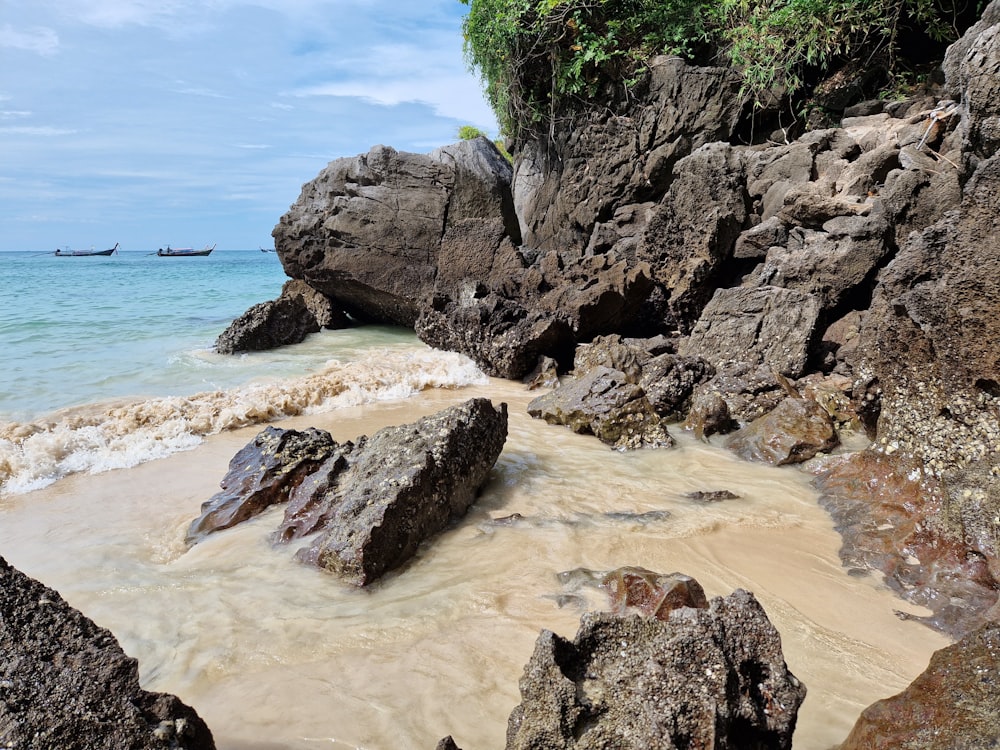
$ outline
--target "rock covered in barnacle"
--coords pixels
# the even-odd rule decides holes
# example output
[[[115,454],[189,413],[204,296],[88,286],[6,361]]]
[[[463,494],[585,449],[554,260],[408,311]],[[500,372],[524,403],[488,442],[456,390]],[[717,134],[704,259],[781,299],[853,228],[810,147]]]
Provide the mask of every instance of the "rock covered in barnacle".
[[[6,749],[113,750],[215,750],[212,733],[196,712],[173,695],[145,691],[140,685],[138,663],[125,654],[114,635],[71,607],[57,592],[17,570],[0,557],[0,746]]]
[[[726,447],[745,459],[780,465],[805,462],[821,451],[828,451],[840,442],[833,420],[824,408],[811,399],[788,397],[769,413],[755,420],[732,435],[726,442]]]
[[[686,747],[713,748],[790,748],[798,710],[807,689],[786,667],[778,634],[752,594],[739,589],[727,597],[713,599],[706,608],[681,607],[670,612],[666,620],[601,613],[586,613],[572,642],[549,631],[542,631],[520,681],[521,701],[509,717],[506,750],[560,748],[564,750],[635,749]]]

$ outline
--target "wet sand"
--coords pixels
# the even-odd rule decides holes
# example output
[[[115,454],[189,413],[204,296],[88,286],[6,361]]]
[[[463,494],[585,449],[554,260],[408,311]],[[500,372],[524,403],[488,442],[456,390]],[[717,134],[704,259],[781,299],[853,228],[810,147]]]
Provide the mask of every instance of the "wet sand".
[[[596,591],[567,591],[556,574],[579,567],[605,570],[628,564],[693,575],[712,597],[743,588],[753,591],[782,635],[786,661],[809,690],[794,739],[797,750],[828,750],[844,739],[862,708],[905,687],[948,640],[917,623],[898,619],[893,610],[915,611],[872,578],[849,577],[836,556],[840,541],[802,471],[741,463],[719,447],[699,443],[674,428],[677,449],[619,454],[594,440],[529,418],[524,408],[532,395],[516,384],[493,380],[488,386],[428,391],[408,401],[347,408],[282,421],[279,426],[328,428],[339,441],[371,433],[383,425],[403,423],[479,394],[510,403],[511,431],[492,480],[466,518],[425,546],[413,562],[369,590],[357,590],[293,560],[294,546],[273,548],[267,538],[282,518],[280,508],[186,550],[183,534],[224,475],[229,459],[261,429],[253,427],[213,436],[196,449],[128,469],[69,477],[36,492],[0,498],[0,556],[61,592],[67,600],[116,634],[126,651],[139,660],[144,687],[176,693],[207,720],[221,750],[266,750],[310,748],[431,748],[448,733],[466,750],[503,748],[506,718],[518,701],[517,682],[542,627],[572,638],[581,612],[576,593],[594,606],[602,602]],[[689,491],[725,489],[741,498],[703,505],[684,497]],[[515,513],[524,519],[508,526],[491,520]],[[667,511],[644,521],[626,515]]]

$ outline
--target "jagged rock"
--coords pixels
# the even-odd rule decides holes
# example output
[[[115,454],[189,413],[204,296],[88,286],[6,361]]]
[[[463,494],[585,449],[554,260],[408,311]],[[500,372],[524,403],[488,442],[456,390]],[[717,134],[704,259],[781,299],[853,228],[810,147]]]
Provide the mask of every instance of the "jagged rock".
[[[829,511],[844,542],[839,553],[845,565],[858,571],[873,570],[883,573],[887,585],[906,600],[932,611],[928,617],[907,616],[957,637],[981,625],[996,607],[1000,585],[1000,569],[977,546],[991,543],[988,528],[983,540],[971,529],[968,540],[945,525],[949,503],[962,497],[967,504],[975,498],[963,497],[967,485],[959,481],[952,485],[927,476],[918,462],[899,456],[866,451],[852,454],[825,458],[815,469],[821,504]],[[975,511],[989,504],[979,499]]]
[[[195,711],[171,694],[147,692],[140,687],[138,662],[125,654],[114,635],[71,607],[57,592],[18,571],[0,557],[0,744],[5,748],[79,750],[215,750],[212,733]]]
[[[487,374],[517,380],[533,370],[540,357],[551,355],[557,360],[564,359],[573,348],[574,336],[568,323],[560,318],[529,309],[518,302],[494,293],[489,293],[482,297],[469,296],[457,301],[436,297],[431,308],[424,311],[415,324],[417,335],[427,344],[447,350],[462,352],[474,360]]]
[[[528,412],[532,417],[540,418],[551,424],[566,425],[576,433],[591,434],[618,450],[628,450],[646,447],[669,447],[674,445],[663,420],[659,417],[640,386],[630,380],[624,372],[598,365],[577,378],[568,378],[555,390],[537,397],[528,404]]]
[[[776,216],[772,216],[756,226],[740,234],[736,241],[733,254],[736,259],[762,259],[767,255],[768,249],[774,246],[784,246],[788,239],[788,230],[785,224]]]
[[[682,428],[692,430],[699,440],[705,439],[714,434],[726,433],[736,428],[736,421],[732,418],[728,403],[719,391],[712,388],[703,386],[692,395],[691,405]]]
[[[634,612],[648,618],[668,621],[670,612],[681,607],[708,608],[708,600],[701,585],[692,577],[680,573],[660,574],[641,567],[624,567],[610,571],[604,575],[600,585],[608,592],[612,612],[620,616]]]
[[[712,143],[702,147],[676,165],[670,190],[654,211],[638,251],[638,258],[650,265],[653,277],[667,291],[669,316],[682,331],[689,331],[711,296],[722,264],[732,256],[734,245],[747,219],[744,167],[741,153],[724,143]]]
[[[717,490],[715,491],[697,491],[686,493],[685,497],[699,503],[705,504],[740,498],[741,496],[727,490]]]
[[[234,321],[216,340],[215,348],[219,353],[228,354],[250,351],[261,351],[302,342],[308,334],[317,332],[324,328],[345,328],[351,325],[350,319],[325,296],[297,278],[285,283],[280,296],[275,300],[256,304]]]
[[[595,228],[619,207],[642,204],[652,195],[662,195],[669,184],[676,162],[707,143],[730,139],[742,114],[738,95],[739,77],[727,69],[690,66],[678,58],[658,57],[649,61],[650,76],[642,107],[629,107],[627,115],[616,115],[602,107],[577,116],[571,125],[557,130],[553,137],[527,141],[517,154],[513,187],[515,205],[521,222],[523,241],[528,246],[549,253],[577,257],[590,244]]]
[[[202,505],[202,515],[190,525],[187,535],[187,544],[195,544],[209,534],[228,528],[259,514],[272,505],[288,501],[291,492],[325,460],[338,446],[329,433],[313,428],[300,431],[267,427],[231,459],[227,473],[220,483],[222,490]]]
[[[855,371],[860,381],[878,383],[881,407],[877,425],[876,447],[912,458],[923,465],[928,474],[937,476],[977,463],[995,477],[1000,476],[1000,314],[1000,287],[988,280],[1000,277],[1000,229],[996,221],[996,207],[1000,201],[1000,156],[983,161],[966,188],[961,208],[919,234],[914,234],[883,273],[861,332]],[[981,518],[975,525],[989,530],[990,541],[980,552],[994,559],[1000,551],[1000,505],[987,499],[974,513]],[[962,515],[950,512],[936,521],[949,524],[958,538],[973,514],[971,502]]]
[[[798,710],[806,689],[788,670],[781,651],[780,637],[751,593],[739,589],[727,597],[713,599],[707,609],[681,608],[671,612],[666,621],[600,613],[586,613],[573,642],[543,630],[520,682],[522,702],[513,710],[508,723],[506,750],[586,750],[602,748],[645,750],[685,747],[714,748],[790,748]]]
[[[822,451],[828,451],[840,442],[832,419],[824,408],[810,399],[795,397],[787,397],[770,412],[748,424],[730,436],[726,442],[727,448],[746,460],[758,461],[779,465],[804,462]]]
[[[752,367],[764,365],[790,377],[798,377],[803,374],[808,360],[822,305],[814,295],[778,287],[760,286],[753,288],[739,288],[719,289],[706,307],[689,337],[681,342],[678,351],[683,356],[699,356],[718,368],[728,361],[746,363]]]
[[[323,532],[311,545],[298,551],[297,558],[335,573],[352,583],[363,587],[412,558],[420,544],[464,514],[487,479],[503,447],[507,434],[507,404],[495,408],[489,400],[478,397],[407,425],[385,428],[358,442],[341,460],[323,466],[330,474],[319,477],[312,497],[290,505],[277,537],[283,541],[319,530]],[[324,520],[321,527],[300,523],[304,514]]]
[[[552,358],[542,356],[539,360],[535,369],[524,378],[523,382],[525,382],[530,390],[545,389],[553,389],[559,385],[559,380],[558,363]]]
[[[696,357],[682,357],[672,354],[661,354],[648,362],[643,366],[638,382],[656,413],[667,420],[680,421],[688,412],[692,395],[698,386],[710,380],[715,374],[715,370],[706,360]]]
[[[873,234],[867,237],[835,236],[827,232],[796,227],[790,230],[785,246],[772,246],[767,252],[765,260],[744,283],[748,286],[771,286],[794,290],[815,296],[820,300],[825,311],[835,310],[865,285],[871,286],[874,275],[890,251],[885,239],[888,228],[883,222],[880,232],[873,228]]]
[[[840,750],[866,750],[870,748],[905,748],[909,750],[936,750],[941,747],[965,750],[987,750],[1000,745],[1000,691],[996,690],[1000,669],[1000,623],[988,623],[956,643],[934,652],[926,670],[900,694],[877,702],[865,709]]]
[[[962,126],[965,150],[978,159],[988,157],[996,152],[1000,142],[1000,53],[1000,4],[994,0],[984,9],[982,18],[948,49],[943,65],[945,76],[945,86],[952,98],[961,100],[964,112]]]

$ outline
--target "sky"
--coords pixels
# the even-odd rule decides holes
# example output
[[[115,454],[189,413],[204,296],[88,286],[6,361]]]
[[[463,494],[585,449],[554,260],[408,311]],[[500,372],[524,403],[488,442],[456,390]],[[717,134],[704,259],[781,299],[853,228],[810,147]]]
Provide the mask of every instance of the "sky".
[[[273,246],[271,231],[302,189],[331,159],[364,153],[377,143],[420,154],[456,140],[458,127],[472,124],[495,138],[498,128],[477,76],[468,70],[462,52],[461,24],[468,7],[455,0],[0,0],[0,251],[107,248],[118,242],[123,250],[212,245],[227,251]]]

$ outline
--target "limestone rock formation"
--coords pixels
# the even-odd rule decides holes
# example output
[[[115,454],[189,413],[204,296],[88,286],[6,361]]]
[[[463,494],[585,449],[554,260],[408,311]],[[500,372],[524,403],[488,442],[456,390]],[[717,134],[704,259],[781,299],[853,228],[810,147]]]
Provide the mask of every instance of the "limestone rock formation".
[[[688,747],[711,748],[790,748],[798,709],[805,696],[805,686],[788,670],[781,651],[780,638],[753,595],[739,589],[726,598],[716,598],[701,608],[683,607],[670,611],[665,620],[600,613],[586,613],[572,642],[543,630],[520,682],[522,702],[513,710],[508,723],[507,750],[616,748],[642,750]]]
[[[18,571],[0,557],[0,747],[75,750],[214,750],[215,746],[211,732],[195,711],[171,694],[148,692],[140,687],[137,661],[125,655],[115,637],[72,607],[55,591]]]

